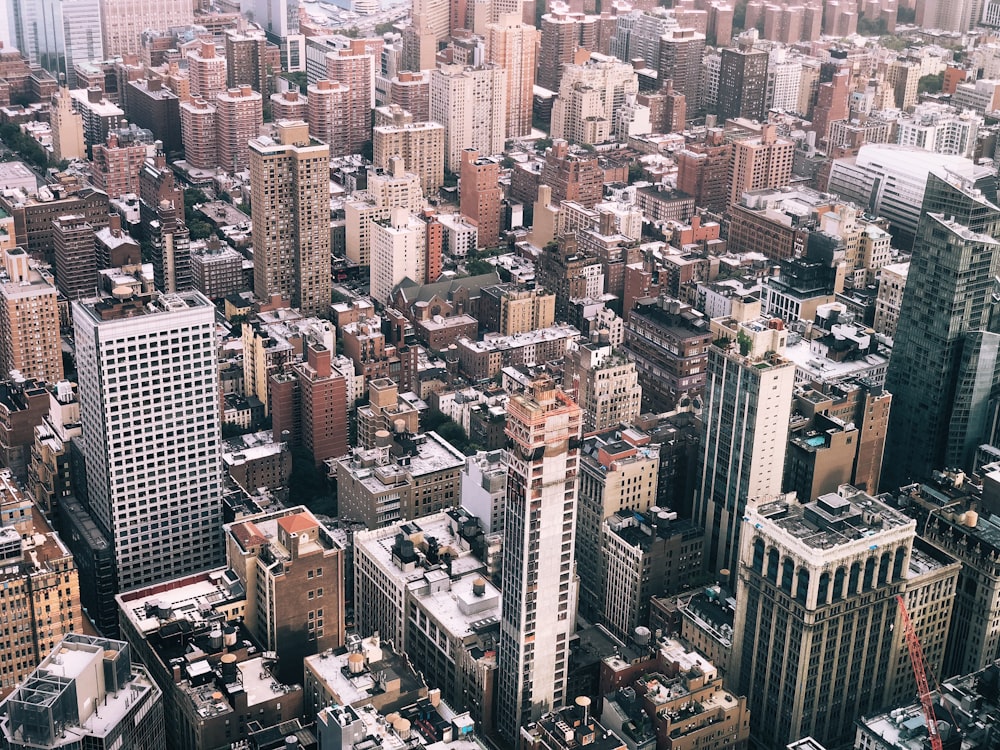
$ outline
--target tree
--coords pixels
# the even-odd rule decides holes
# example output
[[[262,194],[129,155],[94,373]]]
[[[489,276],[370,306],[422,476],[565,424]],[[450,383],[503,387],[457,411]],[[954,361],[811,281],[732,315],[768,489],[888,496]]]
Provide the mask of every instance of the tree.
[[[212,225],[205,221],[200,219],[194,219],[187,225],[189,230],[190,239],[195,240],[201,240],[209,238],[213,233]]]
[[[916,9],[903,6],[905,5],[900,4],[897,9],[897,24],[910,24],[915,23],[916,13]]]
[[[76,368],[74,356],[71,352],[66,351],[62,351],[62,361],[64,374],[64,378],[71,381],[76,380]]]
[[[386,22],[375,24],[374,31],[377,36],[381,36],[387,33],[394,31],[395,25],[395,21],[390,21]]]
[[[472,260],[468,260],[465,265],[467,273],[471,276],[476,276],[490,273],[494,270],[494,266],[485,260],[478,258],[473,258]]]
[[[296,71],[283,73],[280,76],[298,86],[300,92],[306,92],[308,87],[308,80],[307,73],[303,71]]]
[[[884,18],[871,19],[866,17],[860,17],[857,23],[857,33],[863,36],[878,36],[885,35],[888,31],[888,26]]]
[[[926,93],[931,94],[935,94],[940,92],[943,86],[944,73],[942,72],[935,74],[929,74],[920,78],[918,82],[918,93],[922,94]]]

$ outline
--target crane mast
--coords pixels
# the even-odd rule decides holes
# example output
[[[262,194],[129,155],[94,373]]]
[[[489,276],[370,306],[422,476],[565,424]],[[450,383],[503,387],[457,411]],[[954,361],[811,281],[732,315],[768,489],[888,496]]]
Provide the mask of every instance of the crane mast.
[[[921,645],[910,618],[902,596],[897,594],[897,601],[902,621],[912,667],[931,745],[932,750],[942,750],[942,741],[940,736],[927,676],[927,669]]]

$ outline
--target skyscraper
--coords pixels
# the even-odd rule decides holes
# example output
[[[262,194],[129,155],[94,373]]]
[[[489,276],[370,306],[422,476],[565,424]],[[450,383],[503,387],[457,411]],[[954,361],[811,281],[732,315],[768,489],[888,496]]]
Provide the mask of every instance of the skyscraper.
[[[219,93],[215,99],[217,134],[217,154],[219,165],[225,170],[233,172],[248,168],[249,154],[248,140],[257,137],[263,118],[263,107],[261,94],[252,90],[248,84]]]
[[[330,139],[331,153],[337,155],[360,153],[371,132],[371,111],[374,105],[374,73],[378,56],[375,52],[375,46],[365,39],[351,40],[351,47],[327,54],[326,76],[330,81],[339,82],[347,87],[343,119],[338,138]]]
[[[76,214],[58,216],[53,222],[53,240],[58,290],[69,300],[93,294],[97,283],[97,262],[95,248],[95,230],[83,215]]]
[[[702,446],[698,487],[695,498],[694,520],[705,529],[707,567],[711,571],[732,570],[738,559],[740,531],[747,502],[776,497],[780,494],[794,384],[795,365],[782,357],[788,331],[770,327],[767,318],[745,320],[717,319],[712,321],[713,344],[709,348],[704,404],[706,429]]]
[[[77,63],[104,59],[101,16],[101,0],[9,0],[10,19],[12,23],[11,35],[14,46],[34,64],[41,66],[55,75],[64,74],[66,83],[71,89],[78,86],[75,69]]]
[[[222,494],[218,371],[215,353],[215,310],[210,301],[197,292],[136,298],[120,291],[116,297],[87,299],[73,303],[84,454],[90,513],[112,543],[120,591],[185,575],[219,564],[222,559]]]
[[[281,57],[281,68],[286,71],[304,71],[306,64],[305,37],[300,33],[299,22],[299,0],[253,0],[248,4],[252,15],[252,19],[263,28],[269,41],[279,46]]]
[[[507,138],[517,138],[529,135],[531,130],[533,95],[535,75],[536,48],[538,33],[535,28],[522,22],[520,14],[508,14],[500,17],[497,23],[488,25],[486,44],[488,62],[497,64],[506,71],[507,100],[506,133]]]
[[[745,191],[786,186],[791,176],[795,146],[792,140],[777,137],[776,127],[772,124],[764,125],[760,136],[741,140],[733,144],[733,155],[730,176],[730,192],[729,199],[732,204],[738,202]]]
[[[521,725],[565,703],[570,637],[574,629],[577,597],[574,568],[574,541],[582,413],[579,407],[546,377],[534,380],[530,393],[515,396],[509,401],[506,433],[512,444],[509,458],[502,566],[502,598],[497,701],[497,727],[507,742],[515,742]]]
[[[756,746],[780,748],[807,734],[828,745],[839,745],[854,738],[854,719],[882,706],[890,689],[903,628],[897,626],[897,595],[906,589],[916,522],[846,484],[839,491],[805,504],[776,500],[746,507],[739,522],[745,531],[740,544],[732,665],[736,691],[747,695],[754,721],[751,730]]]
[[[291,299],[291,304],[309,315],[326,311],[331,299],[329,202],[329,147],[311,140],[306,122],[282,121],[277,124],[277,141],[263,136],[250,141],[250,159],[254,260],[254,292],[260,299],[268,299],[273,293]]]
[[[498,66],[466,67],[454,64],[440,66],[431,72],[430,107],[431,119],[445,126],[445,167],[455,173],[460,171],[462,150],[471,147],[488,157],[503,152],[506,132],[506,72]],[[408,171],[417,171],[408,161]]]
[[[768,70],[769,55],[767,51],[753,49],[755,34],[741,37],[737,48],[724,49],[721,54],[721,62],[716,110],[720,121],[737,117],[763,121],[765,113],[764,107]]]
[[[953,467],[970,468],[975,447],[990,438],[991,389],[996,380],[1000,350],[1000,323],[996,281],[1000,268],[1000,218],[995,174],[970,163],[965,171],[932,170],[928,178],[885,386],[895,397],[890,419],[882,487],[886,489],[926,478],[932,470]]]
[[[476,149],[463,149],[460,175],[460,213],[475,223],[478,230],[478,243],[480,247],[494,247],[499,243],[500,223],[500,204],[504,193],[499,185],[499,162],[490,158],[480,157]]]

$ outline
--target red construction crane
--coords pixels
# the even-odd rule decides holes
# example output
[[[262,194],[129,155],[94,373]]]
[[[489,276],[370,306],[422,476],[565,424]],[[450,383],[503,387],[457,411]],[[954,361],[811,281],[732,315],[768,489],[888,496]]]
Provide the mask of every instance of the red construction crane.
[[[927,676],[927,669],[920,643],[911,621],[902,596],[897,594],[897,601],[901,617],[913,671],[923,712],[932,750],[942,750],[942,741],[938,731],[938,726]]]

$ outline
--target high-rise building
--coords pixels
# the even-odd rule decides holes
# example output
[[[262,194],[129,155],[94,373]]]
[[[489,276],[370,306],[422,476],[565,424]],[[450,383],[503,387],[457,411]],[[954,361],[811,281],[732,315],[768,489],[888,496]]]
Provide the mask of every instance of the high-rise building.
[[[564,364],[564,383],[575,392],[577,401],[584,413],[584,432],[589,433],[611,429],[621,424],[630,423],[641,413],[642,388],[639,384],[636,364],[621,351],[613,348],[605,337],[603,342],[599,339],[594,342],[583,344],[568,354]]]
[[[202,41],[199,46],[185,54],[188,72],[190,88],[190,93],[192,97],[210,100],[227,90],[227,59],[217,55],[215,44],[211,41]]]
[[[285,120],[308,120],[308,98],[297,90],[288,91],[270,94],[269,101],[272,121]]]
[[[263,136],[250,141],[250,150],[254,259],[254,291],[262,300],[279,293],[308,315],[326,311],[331,299],[329,201],[329,147],[310,140],[307,123],[284,121],[278,124],[277,141]]]
[[[638,77],[631,65],[609,58],[593,59],[581,65],[570,64],[563,67],[558,96],[552,105],[552,137],[583,144],[593,144],[608,141],[614,131],[616,115],[626,103],[628,97],[636,95],[639,89]]]
[[[348,150],[348,140],[347,136],[349,125],[350,91],[348,86],[340,82],[323,79],[309,85],[306,107],[310,135],[329,146],[332,155],[341,156],[352,152]]]
[[[574,201],[587,208],[591,208],[603,198],[604,171],[595,156],[582,150],[572,149],[565,140],[557,139],[546,152],[539,183],[551,187],[551,203],[557,207],[563,201]]]
[[[54,220],[53,234],[56,269],[56,282],[61,295],[71,300],[94,294],[97,283],[97,262],[95,248],[95,231],[84,216],[77,214],[59,216]]]
[[[177,26],[188,26],[192,24],[194,16],[194,8],[190,0],[99,0],[101,8],[101,20],[104,42],[103,47],[105,57],[115,57],[130,54],[138,54],[141,50],[141,35],[148,29],[167,29]]]
[[[738,48],[725,48],[721,54],[721,59],[716,110],[720,121],[733,118],[743,118],[761,121],[766,120],[764,106],[768,75],[768,66],[769,56],[767,51],[753,49],[753,42],[755,35],[740,37]]]
[[[190,233],[184,222],[183,206],[178,206],[168,200],[161,200],[155,208],[155,218],[149,221],[148,227],[152,256],[155,286],[158,290],[165,293],[172,293],[190,290],[193,286],[190,255]]]
[[[638,430],[622,434],[619,440],[614,431],[588,437],[583,441],[579,463],[580,475],[576,525],[576,560],[580,584],[579,597],[580,615],[593,620],[601,618],[604,612],[607,595],[606,564],[601,553],[602,527],[605,521],[620,511],[644,513],[656,504],[659,461],[659,451],[649,445],[648,436]]]
[[[702,61],[706,44],[706,35],[692,28],[675,28],[667,30],[660,40],[660,54],[658,64],[659,80],[671,80],[673,89],[684,95],[688,116],[692,117],[702,110]],[[651,66],[655,61],[647,61]]]
[[[4,276],[0,276],[0,375],[5,379],[15,370],[23,377],[54,383],[63,379],[62,353],[59,332],[58,292],[51,278],[33,267],[26,252],[19,247],[2,252]]]
[[[737,141],[733,145],[733,155],[730,176],[730,203],[735,203],[739,201],[744,192],[766,188],[779,188],[787,185],[791,175],[795,146],[793,141],[778,137],[776,128],[772,123],[764,126],[760,136]]]
[[[92,180],[95,187],[104,192],[113,200],[128,194],[139,194],[139,174],[147,156],[147,145],[140,135],[146,131],[121,129],[109,132],[105,142],[94,145],[92,151]]]
[[[506,138],[518,138],[530,134],[532,118],[533,92],[535,78],[538,32],[534,27],[523,22],[520,14],[508,14],[500,17],[497,23],[490,24],[487,28],[486,49],[487,61],[497,65],[506,71]]]
[[[403,207],[390,208],[388,221],[374,223],[371,228],[371,296],[381,303],[387,303],[394,287],[406,278],[415,280],[424,278],[425,244],[425,224]]]
[[[462,149],[473,148],[487,157],[503,152],[506,135],[506,72],[497,65],[473,67],[451,64],[440,66],[431,73],[430,105],[431,119],[443,125],[445,130],[445,167],[456,174],[461,170]],[[409,171],[415,171],[413,167],[407,164]]]
[[[68,87],[63,86],[52,96],[49,113],[52,138],[53,158],[57,161],[86,158],[86,147],[84,139],[83,120],[81,114],[74,108]]]
[[[219,167],[218,150],[218,133],[216,129],[217,114],[215,106],[203,99],[194,99],[181,102],[180,107],[181,135],[187,164],[193,169],[211,170]]]
[[[267,40],[279,47],[281,59],[281,69],[285,71],[304,71],[306,67],[306,53],[305,36],[300,33],[299,20],[300,0],[254,0],[249,5],[253,21],[264,30]]]
[[[430,70],[424,70],[418,72],[400,71],[390,81],[389,101],[390,105],[396,105],[411,114],[414,122],[424,122],[430,119]]]
[[[246,85],[266,96],[269,88],[269,72],[266,36],[260,28],[248,27],[241,29],[228,29],[224,32],[227,88],[235,88]]]
[[[371,111],[374,105],[374,76],[378,58],[368,40],[352,40],[350,48],[327,54],[326,67],[326,78],[347,87],[342,130],[339,138],[331,142],[331,154],[350,154],[359,153],[370,136],[371,122]]]
[[[47,70],[57,77],[61,74],[65,75],[65,82],[71,88],[77,88],[76,64],[105,59],[102,34],[101,11],[101,0],[11,0],[8,4],[11,25],[10,38],[12,43],[31,63]]]
[[[583,15],[560,12],[545,13],[541,19],[537,74],[535,80],[537,85],[553,92],[559,91],[564,64],[572,63],[580,40],[580,21]]]
[[[434,193],[443,183],[445,160],[445,127],[437,122],[414,122],[399,110],[395,110],[393,123],[375,127],[372,132],[373,146],[373,161],[376,167],[388,170],[390,159],[394,156],[402,157],[406,171],[419,175],[423,191]]]
[[[992,172],[969,164],[965,172],[934,170],[928,177],[885,386],[894,396],[895,403],[890,416],[883,485],[886,489],[926,478],[932,470],[944,467],[970,468],[976,447],[991,438],[991,384],[996,380],[1000,355],[1000,320],[995,285],[1000,269],[1000,246],[994,238],[1000,234],[1000,209],[997,202],[996,178]]]
[[[18,688],[0,706],[5,719],[0,725],[0,734],[4,747],[14,750],[54,750],[67,747],[85,747],[101,750],[128,748],[147,750],[162,746],[165,730],[162,694],[143,665],[133,661],[129,643],[75,633],[66,635]]]
[[[737,519],[743,530],[739,558],[732,665],[737,691],[747,695],[752,716],[751,736],[763,747],[781,747],[807,734],[828,745],[851,742],[855,719],[883,705],[889,690],[903,633],[897,615],[896,595],[905,591],[916,522],[847,484],[839,491],[805,504],[779,499],[746,506]]]
[[[714,342],[709,348],[704,403],[706,431],[703,440],[698,487],[695,498],[694,520],[706,530],[706,563],[709,571],[733,570],[737,562],[744,511],[748,503],[780,495],[796,367],[782,356],[788,331],[770,327],[767,319],[739,321],[734,319],[716,319],[711,322]]]
[[[210,301],[195,291],[180,294],[122,298],[94,298],[73,303],[83,437],[80,445],[85,459],[89,511],[112,544],[120,591],[158,582],[217,565],[222,560],[222,494],[218,371],[215,352],[215,310]]]
[[[724,211],[728,204],[730,172],[733,146],[725,141],[724,131],[720,129],[708,129],[704,142],[690,143],[675,155],[678,165],[677,189],[694,197],[697,206],[716,212]]]
[[[257,137],[263,120],[262,97],[260,93],[253,91],[247,84],[218,94],[215,99],[217,134],[217,154],[220,167],[227,171],[239,171],[247,168],[249,164],[249,141]]]
[[[462,150],[462,159],[460,171],[460,213],[476,225],[478,232],[478,247],[493,248],[499,243],[502,191],[499,183],[499,162],[490,158],[480,157],[476,149],[469,148]]]
[[[33,503],[31,496],[23,493],[10,470],[4,468],[0,473],[0,516],[4,521],[0,529],[0,606],[10,619],[10,626],[18,637],[0,641],[0,696],[6,695],[31,672],[65,635],[83,630],[83,616],[81,611],[78,572],[72,555]]]
[[[508,404],[507,436],[511,440],[502,554],[502,598],[497,699],[497,728],[508,743],[516,740],[522,725],[567,702],[569,639],[575,628],[576,590],[574,567],[574,544],[582,415],[579,407],[547,377],[534,380],[529,393],[512,397]]]

